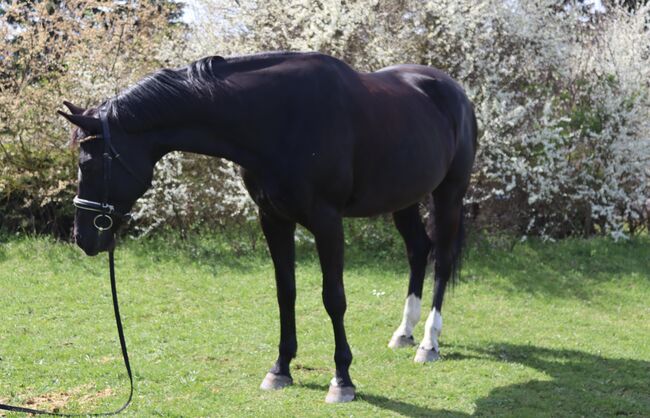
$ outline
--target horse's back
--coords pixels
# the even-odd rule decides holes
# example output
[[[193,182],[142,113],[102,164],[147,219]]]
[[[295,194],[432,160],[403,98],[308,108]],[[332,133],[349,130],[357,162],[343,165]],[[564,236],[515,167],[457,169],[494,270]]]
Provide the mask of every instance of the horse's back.
[[[313,190],[303,195],[316,196],[343,210],[346,216],[369,216],[398,210],[420,200],[434,189],[445,177],[454,159],[460,122],[471,106],[461,87],[442,71],[419,65],[399,65],[371,73],[361,73],[336,58],[316,53],[267,54],[232,62],[235,85],[248,87],[257,96],[282,98],[284,106],[278,106],[275,99],[267,101],[267,112],[278,115],[277,121],[291,121],[279,137],[282,145],[274,148],[275,158],[267,159],[283,166],[274,171],[291,170],[289,190]],[[266,190],[274,187],[262,185]],[[289,158],[291,163],[281,163]]]
[[[387,68],[374,73],[360,74],[364,89],[359,100],[363,109],[361,121],[357,121],[357,142],[355,150],[354,190],[346,213],[353,217],[398,210],[420,200],[434,189],[445,178],[459,148],[471,151],[471,147],[459,147],[460,133],[465,131],[464,125],[472,124],[473,112],[472,107],[463,90],[453,79],[440,70],[418,65],[400,65]]]

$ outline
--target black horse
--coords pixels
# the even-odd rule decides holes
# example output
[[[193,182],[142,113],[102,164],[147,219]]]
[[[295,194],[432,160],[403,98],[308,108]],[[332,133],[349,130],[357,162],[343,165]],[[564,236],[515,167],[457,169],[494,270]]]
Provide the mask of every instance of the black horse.
[[[438,358],[438,338],[442,327],[441,308],[447,282],[456,275],[463,239],[463,198],[468,185],[477,146],[477,128],[473,108],[460,85],[438,69],[415,65],[397,65],[372,73],[359,73],[339,60],[323,54],[282,52],[230,58],[207,57],[180,69],[162,69],[94,108],[84,109],[65,102],[71,114],[59,112],[75,125],[72,142],[80,144],[79,179],[74,235],[77,243],[89,256],[114,247],[114,233],[122,218],[150,185],[155,163],[168,152],[178,150],[226,158],[241,166],[246,187],[259,208],[260,220],[274,264],[281,324],[279,356],[260,387],[275,390],[291,384],[290,363],[297,351],[295,323],[294,232],[297,222],[314,234],[323,274],[322,299],[334,329],[336,373],[325,401],[342,402],[354,399],[354,387],[348,371],[352,358],[344,327],[346,304],[343,281],[343,217],[369,217],[390,212],[405,242],[411,271],[403,320],[388,345],[393,348],[414,345],[413,328],[419,319],[424,273],[431,253],[435,262],[435,285],[433,306],[426,323],[424,337],[417,350],[415,362],[433,361]],[[434,205],[434,237],[428,237],[419,212],[419,202],[431,195]]]

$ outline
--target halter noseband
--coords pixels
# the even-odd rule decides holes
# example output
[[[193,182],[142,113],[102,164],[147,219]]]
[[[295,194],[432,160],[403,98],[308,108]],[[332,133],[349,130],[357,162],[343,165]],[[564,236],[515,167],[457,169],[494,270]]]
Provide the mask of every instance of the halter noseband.
[[[81,198],[76,195],[73,200],[73,205],[79,209],[98,213],[93,220],[93,224],[100,233],[109,230],[113,227],[114,223],[113,217],[121,218],[121,220],[127,220],[131,218],[130,213],[124,213],[117,210],[114,205],[109,204],[109,191],[113,158],[116,158],[133,177],[148,188],[148,185],[138,177],[122,159],[120,154],[115,149],[111,141],[111,134],[105,109],[102,107],[99,111],[101,123],[102,133],[98,138],[104,139],[103,166],[103,185],[102,202],[98,202]]]

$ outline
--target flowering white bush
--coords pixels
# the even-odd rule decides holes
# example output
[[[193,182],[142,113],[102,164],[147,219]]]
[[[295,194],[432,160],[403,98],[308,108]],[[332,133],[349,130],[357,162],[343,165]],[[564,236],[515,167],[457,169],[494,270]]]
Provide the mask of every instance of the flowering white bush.
[[[540,11],[538,4],[522,12],[523,6],[507,9],[504,16],[495,16],[495,25],[509,34],[500,66],[492,79],[487,73],[480,84],[461,76],[476,93],[475,98],[483,128],[477,174],[471,197],[487,205],[498,199],[509,204],[495,206],[510,213],[519,232],[553,236],[576,234],[609,233],[616,238],[624,237],[626,232],[635,232],[649,220],[644,203],[650,194],[650,118],[650,104],[648,94],[650,33],[647,26],[648,7],[631,16],[614,6],[606,14],[589,20],[568,9],[559,14]]]
[[[398,63],[419,63],[444,69],[463,84],[474,102],[480,126],[479,151],[468,202],[479,208],[478,219],[482,225],[510,229],[521,235],[533,234],[551,238],[572,235],[610,234],[618,239],[648,227],[650,192],[650,7],[640,7],[634,14],[617,5],[602,6],[600,2],[577,2],[505,0],[387,0],[377,1],[303,0],[234,1],[198,1],[190,52],[194,59],[209,54],[237,55],[268,50],[317,50],[337,56],[363,72]],[[213,160],[174,156],[159,166],[160,179],[144,200],[139,213],[153,226],[180,213],[192,213],[221,222],[231,216],[246,218],[255,214],[233,166]],[[165,202],[162,206],[179,208],[162,212],[151,209]],[[166,184],[164,179],[171,175],[180,183]],[[198,181],[185,167],[195,166]],[[166,195],[160,189],[166,187],[179,191]],[[213,169],[206,177],[206,166]]]
[[[179,228],[184,231],[193,227],[207,224],[216,225],[224,225],[229,223],[254,220],[257,212],[254,204],[248,195],[234,163],[200,156],[187,155],[177,152],[165,156],[156,166],[151,189],[141,198],[134,212],[134,219],[138,221],[138,230],[145,235],[156,228],[165,227]]]

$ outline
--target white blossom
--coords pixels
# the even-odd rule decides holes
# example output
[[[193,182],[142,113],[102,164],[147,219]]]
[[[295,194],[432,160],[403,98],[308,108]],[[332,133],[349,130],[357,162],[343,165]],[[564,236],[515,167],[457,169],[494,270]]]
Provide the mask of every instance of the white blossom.
[[[239,1],[240,7],[231,1],[198,1],[201,10],[219,19],[200,19],[195,25],[189,54],[196,58],[210,54],[237,55],[268,50],[318,50],[337,56],[363,72],[398,63],[420,63],[438,67],[449,73],[465,87],[476,108],[480,133],[479,149],[468,201],[502,212],[505,202],[513,225],[522,236],[539,235],[549,238],[575,234],[607,233],[616,239],[625,238],[632,228],[649,223],[650,199],[650,32],[646,21],[650,5],[630,14],[623,7],[608,3],[607,9],[600,0],[584,0],[581,7],[558,8],[558,1],[468,0],[357,2],[291,0]],[[154,189],[146,196],[137,214],[152,226],[163,224],[163,217],[189,214],[251,219],[256,213],[232,163],[174,155],[159,164]],[[183,167],[197,165],[204,168],[194,176]],[[159,190],[170,187],[169,194]]]

